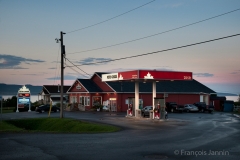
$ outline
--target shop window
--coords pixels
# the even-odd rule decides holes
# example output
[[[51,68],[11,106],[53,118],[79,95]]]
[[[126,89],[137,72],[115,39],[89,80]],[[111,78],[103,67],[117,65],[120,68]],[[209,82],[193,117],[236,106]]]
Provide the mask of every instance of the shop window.
[[[80,104],[84,105],[85,106],[89,106],[90,104],[90,97],[88,96],[81,96],[79,97],[80,99]]]
[[[77,97],[75,96],[71,96],[70,103],[77,103]]]
[[[102,97],[100,96],[93,96],[93,102],[92,100],[93,104],[91,105],[95,106],[98,106],[102,104]]]

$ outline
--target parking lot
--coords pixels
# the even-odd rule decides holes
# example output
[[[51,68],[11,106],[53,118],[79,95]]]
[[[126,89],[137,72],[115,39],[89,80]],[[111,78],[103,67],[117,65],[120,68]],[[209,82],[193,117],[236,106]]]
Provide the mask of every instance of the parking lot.
[[[126,118],[126,113],[92,112],[64,112],[64,117],[88,121],[93,121],[99,123],[105,123],[120,126],[122,130],[115,133],[87,134],[62,134],[40,133],[1,133],[0,143],[5,147],[0,147],[0,159],[89,159],[194,159],[239,159],[240,153],[240,141],[239,137],[240,133],[239,118],[230,113],[226,113],[214,112],[213,114],[205,113],[173,113],[169,114],[169,119],[165,121],[156,120],[152,120],[148,118]],[[37,117],[47,117],[49,113],[23,112],[18,113],[3,114],[3,119],[36,118]],[[59,113],[52,113],[50,117],[59,117]]]

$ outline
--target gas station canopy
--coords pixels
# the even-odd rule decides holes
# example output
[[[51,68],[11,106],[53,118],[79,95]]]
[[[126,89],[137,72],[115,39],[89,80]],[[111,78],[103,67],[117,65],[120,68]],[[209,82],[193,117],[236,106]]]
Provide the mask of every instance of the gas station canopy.
[[[134,81],[135,83],[135,95],[134,99],[135,103],[130,102],[132,103],[129,104],[131,112],[129,112],[131,116],[135,116],[138,117],[140,113],[139,106],[139,83],[140,81],[144,81],[144,82],[148,81],[152,82],[152,102],[153,110],[157,104],[155,104],[156,92],[156,82],[163,80],[172,80],[170,81],[177,80],[192,80],[192,72],[187,72],[167,71],[147,70],[132,70],[134,71],[130,71],[120,72],[116,73],[102,74],[102,81],[123,81],[127,80]],[[165,103],[163,103],[161,108],[162,110],[161,114],[165,113],[164,111],[163,113]],[[132,111],[133,109],[133,113],[132,115]]]
[[[112,81],[131,80],[151,80],[155,81],[162,80],[192,80],[192,72],[186,72],[170,71],[166,71],[148,70],[132,70],[134,71],[130,71],[120,72],[116,73],[102,74],[102,81]]]

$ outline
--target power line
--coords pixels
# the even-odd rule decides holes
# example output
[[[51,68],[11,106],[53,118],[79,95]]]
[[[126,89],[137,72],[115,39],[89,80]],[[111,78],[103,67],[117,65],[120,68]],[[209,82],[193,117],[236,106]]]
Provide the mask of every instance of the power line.
[[[135,8],[123,13],[113,17],[97,23],[91,25],[78,29],[71,31],[65,33],[68,33],[66,34],[71,33],[82,30],[95,26],[106,22],[121,16],[131,12],[138,9],[151,3],[157,0],[153,0],[149,2]]]
[[[84,75],[74,69],[73,68],[69,68],[72,70],[80,74],[80,75]]]
[[[127,41],[111,45],[106,46],[93,49],[86,50],[77,52],[68,53],[68,54],[72,54],[79,53],[88,52],[92,51],[99,50],[112,47],[133,42],[144,39],[148,38],[162,34],[166,33],[180,29],[193,25],[206,21],[216,18],[221,17],[221,16],[229,14],[240,10],[240,8],[233,10],[219,15],[215,16],[202,20],[192,23],[182,26],[172,29],[158,33],[143,37]]]
[[[87,73],[83,70],[77,66],[75,64],[65,57],[65,59],[76,67],[83,72],[88,75],[91,76],[91,75]],[[82,74],[84,76],[88,78],[88,77]],[[82,73],[77,72],[80,74]]]
[[[201,44],[215,41],[219,40],[233,37],[238,36],[240,35],[240,34],[236,34],[232,35],[224,37],[214,39],[200,42],[191,44],[178,47],[167,49],[159,51],[152,52],[143,54],[141,54],[133,56],[126,57],[115,59],[103,61],[92,63],[88,63],[79,65],[69,66],[65,66],[67,67],[82,66],[86,65],[90,65],[102,63],[106,63],[109,62],[122,60],[127,59],[134,58],[138,57],[143,56],[154,54],[162,52],[171,51],[169,50],[174,50],[182,48],[184,48],[192,46]]]

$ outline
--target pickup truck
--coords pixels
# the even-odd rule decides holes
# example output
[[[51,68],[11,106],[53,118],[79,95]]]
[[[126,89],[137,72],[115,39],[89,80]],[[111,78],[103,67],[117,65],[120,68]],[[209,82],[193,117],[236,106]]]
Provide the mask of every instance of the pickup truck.
[[[166,110],[169,112],[173,113],[174,112],[178,112],[182,113],[184,109],[184,106],[180,105],[179,105],[175,102],[166,102]]]
[[[199,112],[203,112],[204,113],[206,111],[210,113],[212,113],[214,109],[214,106],[210,105],[206,105],[206,103],[204,102],[197,102],[193,104],[198,107],[199,111]]]

